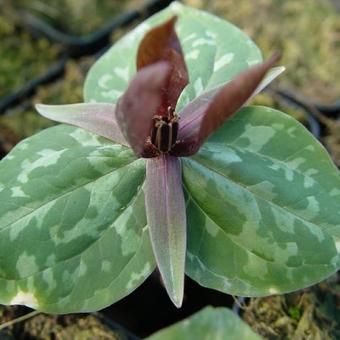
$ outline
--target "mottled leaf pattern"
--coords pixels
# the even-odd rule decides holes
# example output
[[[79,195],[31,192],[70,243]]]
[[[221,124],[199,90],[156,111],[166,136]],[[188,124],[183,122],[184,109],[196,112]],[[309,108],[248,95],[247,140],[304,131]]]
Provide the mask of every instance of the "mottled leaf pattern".
[[[209,339],[218,340],[259,340],[262,338],[254,333],[249,326],[230,310],[226,308],[217,308],[207,307],[188,318],[158,332],[147,338],[147,340],[171,340],[175,339],[182,340],[205,340]]]
[[[183,159],[184,183],[187,195],[188,238],[187,273],[202,285],[236,295],[250,296],[265,295],[292,291],[315,283],[330,275],[339,268],[340,232],[340,176],[323,147],[309,134],[305,128],[292,118],[272,109],[261,107],[249,107],[241,110],[235,116],[216,132],[195,156]]]
[[[144,281],[155,266],[147,229],[142,185],[145,177],[145,160],[135,158],[131,150],[75,127],[60,125],[46,130],[22,142],[0,164],[0,303],[9,304],[24,304],[43,311],[61,313],[97,310],[111,304],[128,294]]]
[[[162,23],[175,15],[177,16],[176,31],[181,43],[189,73],[190,84],[183,91],[177,104],[178,113],[187,103],[195,98],[205,90],[209,90],[226,83],[242,71],[262,61],[261,53],[255,44],[241,31],[233,25],[210,14],[183,5],[175,1],[166,9],[160,12],[144,22],[116,43],[91,69],[86,80],[84,92],[85,101],[108,102],[115,103],[124,92],[136,71],[136,58],[138,45],[145,33],[153,27]]]

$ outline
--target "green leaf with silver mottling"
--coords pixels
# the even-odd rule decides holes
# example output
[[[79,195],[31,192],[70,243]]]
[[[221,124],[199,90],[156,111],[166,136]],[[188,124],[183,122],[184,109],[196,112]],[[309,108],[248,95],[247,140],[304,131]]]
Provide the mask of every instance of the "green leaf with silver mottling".
[[[210,90],[225,83],[234,78],[237,74],[253,65],[262,61],[261,53],[255,44],[241,31],[235,26],[208,13],[174,2],[167,8],[142,23],[116,43],[91,69],[86,80],[84,93],[85,101],[104,102],[116,102],[126,89],[130,80],[136,72],[136,55],[139,44],[145,33],[153,27],[166,21],[174,15],[178,15],[178,21],[176,25],[176,30],[180,40],[189,72],[190,83],[183,91],[177,105],[177,111],[181,110],[184,105],[206,90]]]
[[[331,275],[340,267],[340,179],[339,172],[324,149],[303,126],[291,117],[272,109],[261,107],[249,107],[241,110],[215,133],[194,157],[183,159],[183,178],[187,196],[188,240],[187,265],[187,274],[202,285],[232,294],[244,296],[257,296],[288,292],[311,285]]]
[[[144,199],[142,187],[145,176],[145,160],[136,158],[130,149],[75,127],[60,125],[46,130],[20,143],[0,164],[0,304],[24,304],[42,311],[57,313],[80,312],[97,310],[113,303],[131,292],[145,280],[155,267],[146,222]]]
[[[230,310],[226,308],[217,308],[207,307],[188,318],[158,332],[147,338],[149,340],[171,340],[175,339],[196,340],[204,340],[208,339],[221,340],[227,339],[230,340],[259,340],[262,338],[251,330],[252,329],[235,314]]]

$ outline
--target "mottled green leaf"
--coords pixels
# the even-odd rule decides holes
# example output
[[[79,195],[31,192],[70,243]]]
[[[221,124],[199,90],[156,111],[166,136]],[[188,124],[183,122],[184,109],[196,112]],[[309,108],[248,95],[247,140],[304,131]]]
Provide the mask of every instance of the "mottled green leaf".
[[[97,310],[111,304],[128,294],[143,282],[155,266],[147,229],[142,185],[145,177],[145,160],[136,159],[130,149],[75,127],[61,125],[46,130],[20,143],[0,164],[0,304],[24,304],[43,311],[61,313]]]
[[[209,339],[218,340],[259,340],[262,338],[253,332],[249,326],[230,310],[226,308],[218,308],[206,307],[206,308],[186,319],[158,332],[147,338],[149,340],[171,340],[175,339],[182,340],[205,340]]]
[[[216,132],[195,156],[183,159],[184,183],[187,195],[188,239],[187,274],[200,283],[205,286],[236,295],[250,296],[265,295],[287,292],[305,287],[326,278],[339,268],[340,232],[340,178],[339,173],[325,150],[302,125],[290,117],[275,110],[262,107],[248,107],[240,111]]]
[[[145,21],[120,40],[91,68],[86,81],[84,93],[86,101],[110,102],[115,103],[127,88],[129,82],[136,71],[136,55],[139,44],[145,33],[153,27],[169,19],[174,15],[179,16],[176,25],[176,30],[180,40],[189,72],[190,83],[183,91],[177,105],[177,111],[204,91],[212,89],[227,82],[236,76],[241,71],[253,65],[262,61],[261,54],[256,45],[241,31],[231,24],[208,13],[174,2],[167,8]]]

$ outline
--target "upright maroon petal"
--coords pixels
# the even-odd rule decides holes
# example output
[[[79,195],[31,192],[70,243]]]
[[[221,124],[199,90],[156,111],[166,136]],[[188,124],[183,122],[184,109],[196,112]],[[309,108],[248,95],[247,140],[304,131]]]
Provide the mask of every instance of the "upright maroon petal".
[[[200,147],[208,137],[245,104],[252,95],[264,77],[266,73],[280,58],[280,54],[275,54],[265,62],[261,64],[254,66],[243,72],[223,87],[216,93],[212,92],[208,93],[206,98],[203,98],[194,102],[184,109],[185,113],[185,117],[180,123],[180,130],[178,138],[179,142],[170,153],[176,156],[189,156],[197,152]],[[193,111],[189,114],[188,109],[191,108]]]
[[[178,17],[173,17],[163,24],[155,27],[148,32],[140,43],[137,55],[137,69],[139,70],[144,67],[160,61],[166,61],[170,64],[171,70],[167,83],[162,92],[162,102],[158,110],[157,115],[166,116],[168,112],[168,107],[170,106],[174,109],[176,105],[178,98],[182,91],[189,81],[188,73],[185,62],[181,46],[175,30],[175,24]]]
[[[166,62],[158,62],[158,63],[148,66],[139,71],[135,77],[131,82],[127,90],[118,102],[116,109],[116,116],[117,122],[123,135],[137,156],[141,156],[143,151],[146,140],[150,134],[153,122],[152,118],[155,114],[161,102],[162,96],[162,91],[166,83],[169,76],[170,68]]]

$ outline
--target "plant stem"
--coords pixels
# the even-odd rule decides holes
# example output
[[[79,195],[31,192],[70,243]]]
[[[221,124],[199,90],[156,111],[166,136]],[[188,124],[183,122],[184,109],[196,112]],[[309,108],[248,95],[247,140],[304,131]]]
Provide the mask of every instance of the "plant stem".
[[[23,321],[33,317],[41,312],[38,311],[33,311],[31,312],[19,317],[4,323],[0,325],[0,331],[15,324]]]

